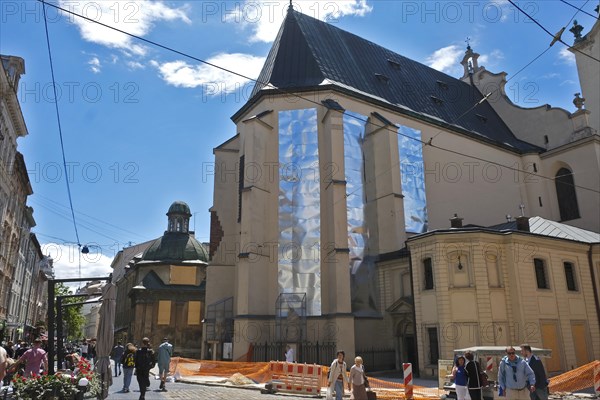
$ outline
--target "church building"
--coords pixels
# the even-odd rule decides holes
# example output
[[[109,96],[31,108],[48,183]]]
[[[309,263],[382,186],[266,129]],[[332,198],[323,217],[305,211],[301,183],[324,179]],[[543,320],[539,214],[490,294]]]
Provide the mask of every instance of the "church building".
[[[206,321],[203,334],[204,356],[239,359],[251,353],[257,343],[292,344],[300,362],[324,362],[302,349],[311,343],[334,343],[335,348],[344,349],[348,359],[374,345],[391,348],[392,366],[411,361],[423,375],[437,374],[437,358],[450,358],[454,346],[519,344],[523,336],[513,327],[532,316],[538,334],[529,341],[535,346],[570,343],[555,370],[572,366],[573,337],[585,337],[588,351],[577,359],[600,357],[598,302],[600,259],[598,246],[600,190],[600,138],[597,123],[598,109],[586,109],[578,99],[575,113],[546,106],[526,110],[512,104],[504,92],[505,74],[495,74],[478,65],[478,55],[468,46],[463,62],[464,76],[458,80],[355,35],[301,13],[290,7],[248,102],[232,117],[237,133],[215,149],[214,203],[211,209],[210,263],[206,270]],[[546,230],[522,229],[512,225],[499,227],[509,213],[550,228],[554,222],[563,230],[578,229],[576,234],[558,239]],[[479,333],[484,326],[503,330],[505,336],[476,334],[448,340],[444,335],[454,323],[463,323]],[[541,259],[556,291],[535,286],[536,260]],[[590,68],[580,70],[583,90],[598,94],[598,79]],[[598,56],[598,22],[588,45],[582,42],[579,47]],[[514,259],[515,246],[536,244],[518,260]],[[578,283],[576,294],[563,281],[567,270]],[[465,219],[469,225],[451,230],[449,218]],[[454,300],[462,309],[450,308],[451,293],[461,291]],[[521,273],[532,290],[518,286]],[[541,289],[545,300],[532,301]],[[458,275],[448,274],[458,265]]]

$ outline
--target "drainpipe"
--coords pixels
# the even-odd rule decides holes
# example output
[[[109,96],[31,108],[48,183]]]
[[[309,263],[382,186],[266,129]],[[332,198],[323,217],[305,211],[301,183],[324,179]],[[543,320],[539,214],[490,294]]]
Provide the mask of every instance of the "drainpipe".
[[[593,244],[590,244],[590,246],[588,252],[588,260],[590,271],[595,302],[596,310],[597,321],[600,322],[600,301],[598,291],[598,289],[596,285],[596,278],[594,272],[593,260],[592,255],[592,250]]]

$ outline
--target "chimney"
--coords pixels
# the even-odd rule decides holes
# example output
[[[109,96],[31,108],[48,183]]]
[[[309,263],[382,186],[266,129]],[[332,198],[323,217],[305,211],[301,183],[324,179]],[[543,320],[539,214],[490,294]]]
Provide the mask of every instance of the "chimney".
[[[454,217],[450,219],[451,224],[451,228],[462,228],[463,226],[462,224],[463,218],[458,217],[458,215],[454,213]]]
[[[529,217],[524,216],[520,216],[516,218],[517,230],[520,231],[526,232],[530,232]]]

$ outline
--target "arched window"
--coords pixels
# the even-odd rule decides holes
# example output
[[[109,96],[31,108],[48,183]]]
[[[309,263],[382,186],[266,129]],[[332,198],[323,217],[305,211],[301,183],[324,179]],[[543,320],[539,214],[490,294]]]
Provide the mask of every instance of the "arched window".
[[[567,221],[580,218],[573,176],[571,171],[566,168],[560,168],[555,177],[555,182],[558,202],[561,221]]]

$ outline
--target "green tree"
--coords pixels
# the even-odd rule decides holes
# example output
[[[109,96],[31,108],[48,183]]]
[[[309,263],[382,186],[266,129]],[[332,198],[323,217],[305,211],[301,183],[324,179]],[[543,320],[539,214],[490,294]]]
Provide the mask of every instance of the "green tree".
[[[73,298],[67,298],[63,299],[63,325],[65,327],[64,332],[68,340],[79,339],[83,336],[82,329],[85,322],[85,318],[82,314],[82,305],[74,306],[64,307],[66,305],[80,302],[85,300],[86,298],[77,297]],[[60,282],[56,284],[55,291],[56,296],[61,296],[73,294],[71,290],[65,284]]]

